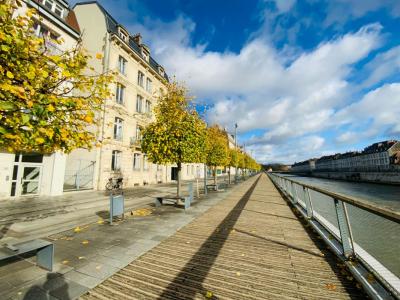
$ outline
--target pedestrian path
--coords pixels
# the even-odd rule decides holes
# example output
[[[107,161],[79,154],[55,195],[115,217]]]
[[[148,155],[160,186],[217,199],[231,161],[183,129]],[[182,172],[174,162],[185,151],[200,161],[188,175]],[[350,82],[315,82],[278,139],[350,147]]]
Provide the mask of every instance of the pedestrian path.
[[[305,227],[278,192],[266,175],[262,174],[246,181],[224,199],[186,226],[109,278],[82,297],[84,299],[261,299],[365,299],[365,294],[357,288],[355,283],[320,240]]]

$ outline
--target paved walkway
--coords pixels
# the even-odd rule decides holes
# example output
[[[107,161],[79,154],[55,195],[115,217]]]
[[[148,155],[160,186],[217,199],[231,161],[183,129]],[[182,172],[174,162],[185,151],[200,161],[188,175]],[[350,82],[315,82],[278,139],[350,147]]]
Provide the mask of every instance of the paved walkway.
[[[16,242],[46,236],[66,230],[82,224],[82,219],[87,223],[94,222],[109,209],[109,197],[107,192],[101,191],[81,191],[79,192],[68,192],[61,196],[51,197],[40,196],[32,197],[23,197],[15,199],[0,200],[0,244]],[[155,196],[159,195],[172,194],[176,192],[176,183],[165,183],[161,184],[144,186],[124,190],[125,196],[125,209],[131,210],[145,205],[153,200]],[[187,189],[188,180],[183,183],[183,190]],[[201,190],[203,186],[203,179],[199,179],[199,184]],[[217,180],[222,181],[227,180],[223,175]]]
[[[81,298],[86,300],[103,299],[255,299],[365,299],[366,297],[355,285],[351,278],[319,240],[314,238],[305,226],[300,222],[265,174],[252,178],[239,186],[236,190],[192,222],[109,278]]]
[[[192,207],[186,212],[183,208],[170,205],[154,208],[154,194],[164,194],[176,191],[176,186],[169,185],[164,187],[152,186],[132,191],[136,196],[131,200],[133,204],[140,205],[140,209],[135,211],[132,216],[129,211],[123,221],[117,222],[115,226],[110,226],[107,221],[96,215],[97,208],[92,208],[82,213],[71,208],[71,216],[75,210],[77,216],[74,220],[80,228],[75,228],[69,224],[60,224],[61,228],[68,226],[68,230],[53,235],[54,229],[49,228],[49,219],[58,219],[62,223],[64,219],[62,213],[46,218],[35,217],[35,221],[17,223],[21,225],[36,223],[42,228],[40,237],[46,237],[54,242],[55,248],[54,269],[52,273],[45,271],[35,265],[35,257],[29,256],[26,260],[14,259],[0,262],[0,299],[48,300],[65,299],[75,299],[97,285],[164,240],[189,223],[240,187],[240,185],[231,188],[226,192],[214,192],[195,200]],[[87,196],[96,200],[97,191]],[[106,201],[99,197],[97,201],[102,202]],[[30,209],[21,205],[21,209]],[[67,200],[62,197],[61,202]],[[47,232],[50,236],[42,234]],[[52,203],[55,207],[59,205]]]

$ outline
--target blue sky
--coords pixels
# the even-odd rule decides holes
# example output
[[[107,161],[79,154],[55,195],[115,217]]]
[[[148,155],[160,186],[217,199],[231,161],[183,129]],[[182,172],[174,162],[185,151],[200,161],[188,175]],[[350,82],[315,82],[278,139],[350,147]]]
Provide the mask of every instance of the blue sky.
[[[164,66],[169,74],[186,83],[199,103],[207,103],[210,108],[207,114],[207,122],[216,122],[233,132],[234,123],[239,123],[239,138],[260,162],[281,162],[288,163],[332,153],[360,149],[374,142],[389,139],[400,139],[400,0],[248,0],[212,1],[164,0],[160,1],[114,0],[99,0],[102,5],[133,33],[141,32],[145,43],[149,45],[156,60]]]

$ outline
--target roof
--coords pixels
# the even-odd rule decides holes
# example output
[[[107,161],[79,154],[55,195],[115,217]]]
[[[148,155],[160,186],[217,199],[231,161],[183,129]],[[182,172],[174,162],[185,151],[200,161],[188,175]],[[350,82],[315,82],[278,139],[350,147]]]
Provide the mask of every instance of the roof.
[[[80,33],[80,29],[74,12],[73,12],[69,6],[67,1],[61,0],[57,0],[66,7],[63,8],[69,11],[65,18],[62,18],[56,14],[50,9],[37,0],[28,0],[27,3],[32,6],[36,9],[40,11],[39,8],[46,11],[46,12],[56,19],[52,21],[54,22],[53,23],[60,25],[59,21],[60,22],[68,27],[69,31],[71,29],[75,36],[79,37]]]
[[[126,28],[115,19],[101,4],[96,1],[85,1],[76,3],[74,7],[80,5],[96,4],[103,13],[105,17],[107,29],[108,32],[114,34],[118,35],[118,28],[120,27],[124,29],[125,31],[130,32]],[[150,56],[148,64],[154,71],[168,81],[170,80],[166,72],[164,74],[160,74],[159,67],[163,67],[159,64]],[[134,40],[132,35],[130,35],[128,45],[135,53],[141,57],[141,51],[140,46]]]

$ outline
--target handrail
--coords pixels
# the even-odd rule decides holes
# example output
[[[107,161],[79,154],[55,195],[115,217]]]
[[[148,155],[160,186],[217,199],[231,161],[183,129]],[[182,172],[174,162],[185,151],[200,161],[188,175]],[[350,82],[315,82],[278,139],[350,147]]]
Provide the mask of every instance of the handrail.
[[[352,205],[368,211],[374,214],[381,216],[397,223],[400,223],[400,212],[376,205],[367,200],[355,197],[333,192],[317,187],[292,179],[288,177],[284,176],[284,179],[292,182],[307,188],[326,195]],[[271,174],[280,177],[275,173]]]
[[[344,195],[313,186],[290,178],[278,173],[268,173],[268,175],[275,185],[287,198],[328,245],[335,254],[346,264],[350,271],[363,287],[371,298],[379,300],[396,298],[400,300],[400,279],[388,269],[372,255],[366,252],[354,239],[346,203],[384,218],[398,224],[400,223],[400,213],[371,203],[366,200]],[[337,225],[332,228],[330,223],[324,219],[325,215],[319,215],[319,213],[314,216],[315,211],[310,196],[309,190],[315,191],[332,199],[336,216]],[[296,184],[303,189],[303,196],[299,195],[298,190],[295,185]],[[369,273],[370,271],[378,280],[372,282]],[[358,260],[361,264],[353,264],[354,259]]]

